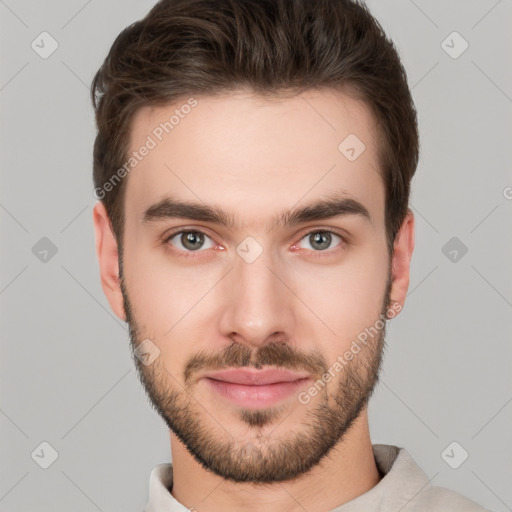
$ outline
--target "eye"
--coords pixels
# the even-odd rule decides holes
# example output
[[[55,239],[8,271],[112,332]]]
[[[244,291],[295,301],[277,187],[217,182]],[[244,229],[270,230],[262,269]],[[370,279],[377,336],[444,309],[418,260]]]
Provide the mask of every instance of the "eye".
[[[195,230],[182,230],[172,234],[163,241],[168,243],[179,250],[186,253],[200,252],[200,249],[209,249],[215,245],[212,239],[202,232]],[[205,239],[208,239],[212,245],[204,247]],[[171,240],[176,239],[174,243]]]
[[[342,236],[328,230],[317,230],[309,232],[306,236],[302,238],[300,242],[293,247],[303,247],[299,244],[301,244],[302,240],[306,240],[310,245],[315,252],[325,252],[332,244],[333,240],[333,236],[341,240],[341,242],[337,247],[343,246],[345,241]]]
[[[210,249],[216,246],[215,242],[207,235],[201,231],[193,229],[182,229],[171,234],[164,239],[164,243],[171,246],[170,250],[180,256],[187,257],[194,257],[205,250]],[[341,242],[336,246],[339,250],[343,249],[346,244],[344,237],[330,230],[317,229],[308,233],[296,244],[291,248],[305,248],[317,253],[326,252],[332,245],[333,241],[333,237],[338,238]],[[304,247],[302,245],[304,239],[311,247]]]

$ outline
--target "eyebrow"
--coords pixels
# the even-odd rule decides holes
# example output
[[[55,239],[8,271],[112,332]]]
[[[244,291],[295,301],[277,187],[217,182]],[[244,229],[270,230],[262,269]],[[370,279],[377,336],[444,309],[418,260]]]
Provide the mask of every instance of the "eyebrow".
[[[369,223],[373,222],[368,209],[361,203],[355,199],[332,194],[327,198],[299,208],[281,212],[272,219],[268,227],[269,231],[273,225],[282,226],[295,226],[302,223],[334,218],[335,217],[352,215],[361,217]],[[235,216],[231,213],[223,210],[219,207],[179,200],[171,197],[165,197],[144,211],[141,222],[145,224],[160,220],[178,218],[183,218],[217,224],[232,228],[236,226]]]

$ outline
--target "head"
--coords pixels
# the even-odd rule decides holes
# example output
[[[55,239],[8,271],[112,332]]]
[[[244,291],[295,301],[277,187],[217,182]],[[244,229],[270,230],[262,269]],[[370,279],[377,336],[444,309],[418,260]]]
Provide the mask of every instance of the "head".
[[[103,288],[114,312],[129,324],[133,353],[145,343],[156,356],[149,365],[134,357],[141,380],[152,403],[174,435],[204,467],[227,479],[260,483],[291,479],[313,468],[341,441],[364,411],[378,379],[384,346],[386,320],[400,312],[405,299],[414,240],[413,217],[408,207],[410,183],[416,169],[419,150],[416,115],[404,71],[395,48],[363,4],[346,0],[162,0],[142,19],[120,33],[93,82],[92,93],[98,130],[94,148],[94,181],[97,203],[94,218]],[[234,404],[208,386],[206,372],[233,367],[278,367],[306,373],[303,387],[270,407],[245,407]]]

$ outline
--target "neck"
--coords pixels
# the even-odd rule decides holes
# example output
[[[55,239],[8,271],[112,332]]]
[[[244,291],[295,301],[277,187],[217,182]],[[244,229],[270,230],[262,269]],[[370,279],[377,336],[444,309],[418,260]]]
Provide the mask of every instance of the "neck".
[[[308,472],[291,481],[281,482],[260,486],[249,483],[237,483],[225,480],[209,471],[196,461],[181,442],[170,432],[173,469],[173,481],[172,494],[174,498],[186,507],[207,512],[233,511],[242,509],[250,512],[262,510],[270,512],[302,512],[306,510],[330,510],[350,501],[373,488],[381,478],[375,462],[368,426],[367,410],[365,407],[342,439],[320,463]]]

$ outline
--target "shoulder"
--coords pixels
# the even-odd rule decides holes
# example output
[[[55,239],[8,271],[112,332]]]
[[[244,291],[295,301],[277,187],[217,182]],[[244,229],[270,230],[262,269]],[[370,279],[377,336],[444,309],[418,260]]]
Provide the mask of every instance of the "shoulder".
[[[432,485],[423,470],[419,467],[405,448],[391,445],[378,444],[373,446],[376,462],[379,469],[385,476],[375,489],[382,494],[381,502],[385,504],[384,510],[392,510],[397,507],[404,512],[444,511],[449,512],[491,512],[477,503],[462,495],[447,488]]]
[[[464,511],[465,512],[491,512],[477,503],[458,493],[449,489],[442,487],[429,485],[420,492],[417,497],[417,502],[410,510],[406,507],[403,511],[411,512],[417,510],[444,510],[452,512]]]

